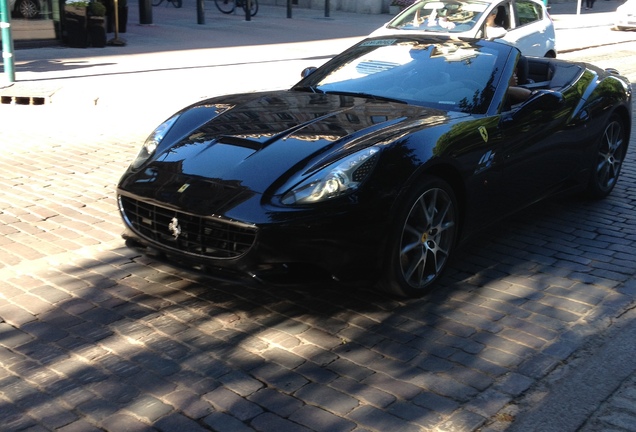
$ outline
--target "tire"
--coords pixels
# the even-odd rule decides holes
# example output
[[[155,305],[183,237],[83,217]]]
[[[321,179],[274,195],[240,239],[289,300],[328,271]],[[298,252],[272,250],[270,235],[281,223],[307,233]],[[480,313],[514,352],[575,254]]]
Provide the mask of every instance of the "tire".
[[[254,16],[257,14],[258,10],[258,4],[257,0],[251,0],[251,5],[250,16]],[[247,0],[244,0],[243,3],[243,11],[246,12],[247,12]]]
[[[457,240],[459,212],[454,191],[448,183],[436,177],[426,177],[409,192],[398,209],[392,225],[384,262],[387,263],[380,281],[380,288],[385,291],[403,297],[418,297],[430,291],[446,267]]]
[[[215,3],[217,7],[222,13],[226,14],[230,14],[234,11],[236,6],[235,1],[236,0],[215,0]]]
[[[19,4],[17,5],[17,9],[22,17],[29,19],[36,18],[40,12],[40,8],[39,3],[35,0],[19,0]]]
[[[618,115],[614,114],[610,118],[596,147],[593,163],[590,170],[590,177],[586,192],[587,197],[593,199],[600,199],[605,197],[611,193],[619,177],[620,172],[627,150],[627,145],[628,141],[627,132],[623,122]]]

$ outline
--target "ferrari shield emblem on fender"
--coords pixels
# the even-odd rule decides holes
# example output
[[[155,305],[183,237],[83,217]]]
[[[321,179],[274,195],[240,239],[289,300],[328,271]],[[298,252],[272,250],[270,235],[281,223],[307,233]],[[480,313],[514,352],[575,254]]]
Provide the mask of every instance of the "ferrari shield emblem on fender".
[[[478,129],[479,132],[483,140],[487,143],[488,141],[488,132],[486,128],[487,127],[481,126]]]
[[[183,193],[190,185],[191,184],[186,183],[184,184],[179,188],[177,192],[179,193]]]
[[[168,228],[175,239],[176,240],[180,236],[181,232],[181,227],[180,227],[178,219],[174,216],[168,226]]]

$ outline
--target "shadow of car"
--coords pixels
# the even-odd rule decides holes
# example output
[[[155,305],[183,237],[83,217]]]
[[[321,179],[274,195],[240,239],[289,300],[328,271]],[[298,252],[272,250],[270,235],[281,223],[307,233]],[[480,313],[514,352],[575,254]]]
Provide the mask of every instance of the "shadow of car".
[[[30,19],[38,17],[40,13],[40,3],[36,0],[9,0],[9,9],[14,16]]]
[[[636,29],[636,0],[628,0],[617,8],[616,12],[615,23],[615,30],[623,30]]]
[[[554,25],[543,3],[536,0],[507,0],[503,1],[475,0],[443,0],[439,1],[423,0],[413,4],[397,15],[383,26],[373,32],[371,36],[417,32],[433,35],[442,35],[483,39],[493,39],[498,38],[518,48],[523,55],[554,58],[557,54]],[[490,15],[494,15],[494,26],[489,26]]]

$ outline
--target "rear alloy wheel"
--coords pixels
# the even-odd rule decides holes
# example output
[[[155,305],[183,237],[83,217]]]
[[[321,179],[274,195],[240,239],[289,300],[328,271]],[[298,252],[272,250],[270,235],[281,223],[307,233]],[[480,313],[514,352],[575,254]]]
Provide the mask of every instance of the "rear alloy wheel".
[[[428,177],[408,194],[396,219],[389,245],[388,265],[380,287],[393,294],[409,297],[421,296],[430,290],[445,269],[456,241],[458,225],[458,210],[455,195],[451,187],[440,178]]]
[[[18,10],[21,16],[28,19],[36,18],[39,14],[39,3],[35,0],[18,0],[19,2],[18,6]]]
[[[627,144],[626,130],[623,123],[617,115],[613,115],[604,130],[597,148],[589,184],[587,190],[587,195],[591,198],[598,199],[606,197],[613,189],[618,179],[623,161],[625,157]]]

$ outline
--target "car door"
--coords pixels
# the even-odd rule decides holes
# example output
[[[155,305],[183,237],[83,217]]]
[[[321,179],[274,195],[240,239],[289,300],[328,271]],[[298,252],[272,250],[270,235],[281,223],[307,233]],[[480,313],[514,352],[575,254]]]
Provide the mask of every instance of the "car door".
[[[503,113],[500,127],[503,138],[502,154],[505,167],[503,176],[507,191],[505,195],[508,208],[511,212],[564,188],[577,172],[580,165],[580,158],[577,154],[580,149],[566,124],[571,108],[565,102],[560,103],[544,98],[544,101],[530,100],[525,105]]]
[[[524,55],[531,56],[543,57],[554,49],[554,30],[551,21],[541,5],[531,0],[516,0],[511,6],[511,27],[506,35],[503,39],[519,48]]]

